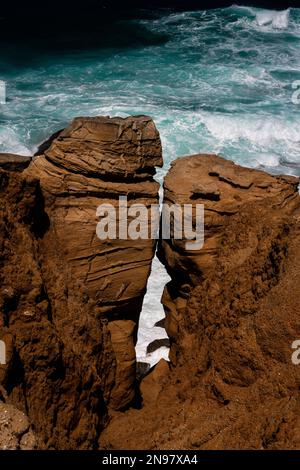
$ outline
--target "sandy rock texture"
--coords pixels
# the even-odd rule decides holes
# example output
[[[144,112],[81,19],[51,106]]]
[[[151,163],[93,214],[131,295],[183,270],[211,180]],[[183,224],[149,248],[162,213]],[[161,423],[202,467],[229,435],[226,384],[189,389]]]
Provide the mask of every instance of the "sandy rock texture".
[[[160,449],[300,449],[300,399],[299,395],[300,367],[292,362],[292,343],[300,337],[300,200],[298,190],[298,179],[286,176],[272,176],[260,171],[243,168],[214,155],[196,155],[179,159],[174,162],[165,180],[165,200],[167,204],[199,203],[205,205],[205,244],[199,251],[185,251],[185,240],[163,240],[159,247],[159,256],[165,265],[172,279],[165,289],[162,300],[166,311],[166,326],[171,342],[171,366],[163,361],[142,381],[141,389],[145,404],[141,410],[131,410],[115,415],[100,439],[103,448]]]
[[[27,416],[22,412],[15,408],[14,406],[0,402],[0,450],[33,450],[37,448],[37,440],[30,426],[30,423]]]
[[[96,215],[97,207],[103,203],[117,205],[119,196],[127,196],[129,204],[142,203],[149,207],[158,201],[158,185],[153,178],[155,167],[162,165],[161,146],[159,135],[152,120],[144,116],[129,118],[78,118],[65,130],[57,134],[42,147],[44,153],[34,158],[25,171],[16,166],[15,171],[0,170],[1,191],[0,226],[0,272],[1,338],[7,344],[7,364],[0,366],[0,381],[7,391],[10,400],[26,411],[44,447],[60,449],[97,449],[99,435],[106,422],[108,409],[124,409],[135,399],[135,346],[137,325],[155,248],[155,240],[100,240],[96,235],[96,227],[99,220]]]
[[[294,341],[300,340],[300,202],[297,177],[273,175],[241,167],[214,155],[195,155],[174,161],[164,181],[164,202],[169,205],[191,204],[194,208],[192,219],[195,226],[196,203],[204,205],[204,247],[193,251],[184,240],[174,239],[174,224],[171,225],[171,240],[159,240],[158,255],[172,279],[165,287],[162,300],[166,314],[164,323],[170,339],[170,363],[163,360],[149,372],[142,363],[137,370],[134,351],[138,321],[155,247],[154,240],[101,240],[96,236],[97,208],[104,203],[117,208],[120,196],[127,196],[128,206],[142,202],[148,209],[158,201],[158,185],[154,180],[155,167],[162,165],[160,138],[154,124],[147,116],[125,118],[76,118],[67,129],[57,133],[40,147],[38,156],[31,158],[0,154],[0,346],[5,344],[5,364],[0,347],[0,446],[9,448],[91,449],[300,449],[300,366],[292,361]],[[140,381],[142,408],[133,407],[138,404],[137,377]]]
[[[27,156],[16,155],[14,154],[0,153],[0,168],[4,170],[15,172],[17,171],[21,171],[28,167],[32,160],[32,158]]]

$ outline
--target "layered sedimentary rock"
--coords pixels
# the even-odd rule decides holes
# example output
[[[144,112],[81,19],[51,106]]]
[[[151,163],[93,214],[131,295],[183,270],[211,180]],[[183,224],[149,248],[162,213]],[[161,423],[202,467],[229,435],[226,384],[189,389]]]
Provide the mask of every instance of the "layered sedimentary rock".
[[[0,153],[0,168],[4,170],[10,171],[17,172],[21,171],[28,167],[31,162],[31,157],[18,155],[4,153]]]
[[[135,398],[135,340],[138,320],[155,247],[155,240],[99,239],[96,234],[98,219],[96,212],[101,203],[117,206],[119,196],[127,196],[129,206],[134,202],[149,206],[158,200],[158,184],[153,181],[156,166],[162,166],[161,147],[158,133],[151,119],[141,116],[133,118],[78,118],[66,129],[48,141],[42,148],[44,153],[34,158],[30,166],[21,173],[1,171],[1,314],[1,338],[7,346],[7,364],[0,367],[0,382],[7,390],[9,399],[26,411],[41,441],[40,445],[50,448],[95,448],[98,444],[98,436],[105,423],[108,408],[120,409],[129,405]]]
[[[295,341],[300,340],[300,202],[297,179],[289,176],[272,176],[260,171],[243,168],[214,155],[198,155],[179,159],[173,164],[164,182],[164,202],[169,205],[204,204],[204,245],[199,250],[187,249],[186,240],[175,239],[171,224],[171,240],[160,240],[158,254],[171,277],[162,298],[166,313],[165,325],[171,342],[170,365],[163,360],[141,381],[142,409],[129,408],[135,397],[135,359],[134,348],[137,324],[155,245],[153,240],[99,239],[96,234],[97,208],[104,203],[117,208],[120,196],[127,196],[128,205],[140,203],[148,208],[157,201],[158,186],[153,179],[155,167],[162,165],[160,140],[153,122],[147,117],[125,118],[78,118],[65,130],[55,135],[40,148],[40,154],[32,160],[11,155],[0,155],[0,363],[2,359],[1,344],[5,344],[6,363],[0,366],[0,411],[10,413],[0,429],[0,443],[11,448],[58,448],[175,449],[300,449],[300,366]],[[139,370],[139,378],[148,372]],[[21,415],[12,404],[28,416]]]
[[[300,367],[297,363],[297,354],[292,347],[294,341],[300,339],[299,313],[300,309],[300,200],[298,192],[298,179],[286,176],[272,176],[263,172],[243,168],[214,155],[197,155],[176,160],[165,179],[165,204],[205,204],[205,240],[203,248],[197,251],[186,251],[185,240],[164,240],[160,243],[159,254],[172,279],[165,289],[163,300],[166,313],[166,327],[171,340],[171,368],[163,361],[142,382],[141,389],[145,406],[140,410],[131,410],[114,418],[101,437],[101,445],[108,448],[193,449],[300,449],[300,396]]]
[[[287,230],[294,218],[289,214],[299,202],[297,178],[286,176],[275,177],[265,173],[235,165],[234,163],[213,155],[200,155],[178,159],[172,167],[165,179],[164,186],[164,202],[169,205],[178,204],[182,207],[186,204],[202,204],[204,208],[204,246],[199,250],[186,250],[186,240],[163,240],[159,248],[159,255],[172,277],[172,281],[164,290],[163,301],[167,315],[166,327],[175,344],[177,335],[185,318],[184,314],[191,290],[200,285],[214,303],[220,302],[215,313],[215,325],[220,323],[223,309],[222,304],[229,310],[226,314],[232,318],[236,315],[245,315],[253,311],[253,303],[278,282],[279,269],[288,237]],[[246,264],[251,262],[254,257],[255,267],[249,264],[247,276],[248,287],[244,276],[238,277],[238,269],[245,270]],[[225,304],[229,295],[224,291],[230,275],[232,297],[230,305]],[[239,284],[247,291],[241,296]],[[172,353],[174,363],[176,354],[174,346]],[[189,330],[190,318],[186,324]]]

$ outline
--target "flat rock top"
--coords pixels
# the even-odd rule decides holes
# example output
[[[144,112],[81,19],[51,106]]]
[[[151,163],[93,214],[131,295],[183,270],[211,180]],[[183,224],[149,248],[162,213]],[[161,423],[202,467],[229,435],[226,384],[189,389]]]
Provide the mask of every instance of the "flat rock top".
[[[29,166],[30,163],[32,159],[30,156],[24,156],[7,153],[0,153],[0,168],[4,169],[8,171],[22,171]]]
[[[158,136],[158,132],[151,117],[144,116],[130,116],[125,118],[119,117],[115,117],[111,118],[107,116],[89,117],[76,117],[67,128],[60,133],[59,139],[70,137],[74,139],[82,139],[86,141],[93,141],[114,142],[118,140],[155,140]]]
[[[85,174],[102,175],[113,175],[118,178],[137,177],[146,177],[153,174],[154,168],[163,166],[161,142],[159,134],[152,119],[146,116],[132,116],[125,118],[117,117],[113,118],[105,117],[78,117],[65,129],[56,135],[56,137],[45,146],[44,154],[51,163],[64,167],[69,171]]]
[[[183,202],[189,199],[194,200],[203,199],[206,204],[215,206],[222,205],[226,202],[233,201],[237,205],[245,200],[263,198],[269,195],[274,195],[283,191],[288,190],[296,191],[300,179],[290,176],[273,176],[262,171],[247,168],[237,165],[230,161],[216,155],[203,154],[184,157],[178,159],[172,163],[171,168],[166,177],[164,185],[167,198],[174,199],[178,202]]]

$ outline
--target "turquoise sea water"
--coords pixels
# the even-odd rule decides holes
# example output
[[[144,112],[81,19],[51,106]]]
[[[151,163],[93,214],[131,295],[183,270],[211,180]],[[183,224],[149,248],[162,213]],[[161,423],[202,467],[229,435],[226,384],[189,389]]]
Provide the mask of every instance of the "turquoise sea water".
[[[38,145],[55,131],[62,128],[74,117],[80,115],[109,115],[148,114],[153,117],[161,134],[166,165],[177,156],[201,152],[216,152],[243,164],[289,173],[300,174],[300,105],[291,101],[300,76],[300,9],[292,9],[281,12],[270,11],[253,8],[233,6],[225,9],[175,13],[170,12],[154,13],[146,18],[124,21],[114,26],[111,36],[99,30],[99,40],[95,42],[83,40],[80,49],[72,44],[72,37],[61,47],[57,44],[45,50],[37,44],[9,44],[0,51],[0,79],[7,81],[8,102],[0,107],[0,151],[32,154]]]

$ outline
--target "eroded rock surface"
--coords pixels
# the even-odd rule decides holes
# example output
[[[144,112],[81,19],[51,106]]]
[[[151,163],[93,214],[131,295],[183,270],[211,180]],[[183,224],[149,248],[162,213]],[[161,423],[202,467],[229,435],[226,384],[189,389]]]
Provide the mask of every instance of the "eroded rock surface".
[[[41,147],[44,152],[29,164],[10,156],[0,158],[0,340],[6,343],[6,364],[0,366],[0,384],[4,391],[6,406],[16,405],[29,416],[18,417],[25,423],[20,432],[7,421],[0,430],[0,441],[13,448],[29,448],[36,445],[32,431],[38,436],[40,447],[67,449],[102,448],[113,449],[300,449],[300,366],[292,361],[292,343],[300,338],[300,203],[297,178],[275,175],[240,167],[215,155],[199,155],[177,159],[165,179],[165,204],[205,204],[205,243],[201,250],[186,250],[186,240],[162,240],[159,245],[159,256],[172,278],[164,291],[165,322],[171,345],[171,365],[163,360],[150,372],[139,367],[140,388],[143,400],[142,409],[128,408],[134,399],[136,370],[134,348],[138,319],[155,246],[152,240],[99,240],[96,235],[96,209],[102,203],[117,205],[119,196],[127,195],[129,204],[141,202],[148,207],[157,201],[158,185],[153,181],[154,167],[161,165],[161,148],[158,134],[152,121],[145,117],[123,119],[79,118]]]
[[[93,315],[107,320],[117,363],[116,382],[110,401],[111,406],[118,408],[126,407],[134,398],[135,362],[135,344],[137,325],[155,248],[155,240],[130,240],[119,239],[102,241],[97,238],[95,228],[97,223],[96,208],[102,204],[110,204],[116,207],[119,203],[119,196],[126,196],[129,204],[143,204],[148,207],[157,202],[159,185],[152,179],[156,166],[162,166],[162,153],[159,135],[152,120],[142,116],[133,118],[78,118],[51,143],[44,156],[36,158],[27,173],[39,178],[45,202],[45,209],[51,224],[43,240],[43,248],[47,264],[44,276],[50,276],[48,283],[56,297],[62,286],[70,292],[78,285],[84,304],[93,303]],[[58,267],[59,276],[54,280],[51,276],[53,262]],[[65,307],[61,304],[58,309],[63,312]]]
[[[293,216],[295,206],[298,210],[298,178],[286,176],[275,177],[263,172],[242,167],[215,155],[198,155],[178,159],[173,165],[165,179],[164,203],[169,204],[194,204],[204,204],[205,213],[204,246],[199,250],[186,250],[186,240],[163,240],[159,249],[159,255],[173,279],[166,287],[162,298],[167,314],[166,327],[175,345],[177,332],[181,329],[182,320],[180,312],[184,312],[192,289],[200,286],[214,304],[216,326],[220,323],[224,304],[228,315],[245,315],[253,311],[253,303],[265,294],[278,280],[282,261],[285,256],[289,235],[289,228],[298,218]],[[230,280],[229,295],[225,290],[230,275]],[[171,355],[176,363],[176,354],[174,346]],[[227,305],[228,295],[234,297],[229,301],[233,304]],[[247,290],[241,296],[240,289]],[[243,274],[237,275],[240,268]],[[188,328],[190,321],[186,323]]]
[[[106,421],[108,408],[119,409],[128,406],[135,398],[135,341],[138,319],[155,248],[154,240],[100,240],[96,235],[96,208],[103,203],[117,205],[119,196],[127,196],[128,204],[143,203],[148,207],[158,201],[158,184],[152,179],[156,166],[162,166],[160,137],[150,118],[141,116],[133,118],[78,118],[66,129],[57,135],[43,147],[45,153],[35,158],[27,169],[18,174],[1,170],[0,246],[1,278],[0,304],[1,308],[1,338],[7,344],[7,364],[0,367],[0,382],[6,388],[10,400],[26,411],[43,445],[48,448],[73,449],[91,449],[98,447],[98,437]]]
[[[30,423],[26,415],[11,405],[0,402],[0,450],[33,450],[37,448],[37,440],[30,426]]]
[[[12,154],[4,153],[0,153],[0,168],[4,170],[16,172],[19,172],[23,170],[28,167],[31,162],[32,158],[31,157]]]
[[[159,248],[159,255],[172,279],[165,289],[163,298],[166,314],[166,327],[171,340],[171,370],[164,362],[142,381],[141,388],[145,406],[140,410],[130,410],[115,417],[102,435],[101,443],[104,448],[164,449],[300,449],[300,399],[299,395],[300,367],[292,363],[292,343],[300,337],[300,203],[297,178],[282,176],[275,177],[260,171],[245,169],[214,155],[198,155],[179,159],[174,163],[165,180],[165,203],[197,203],[205,205],[205,243],[200,251],[185,251],[185,240],[163,240]]]

